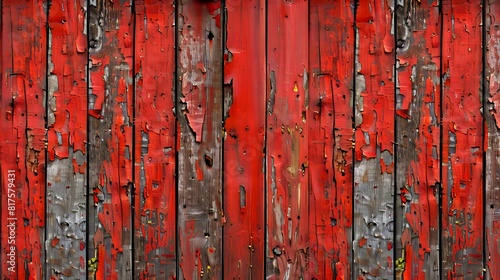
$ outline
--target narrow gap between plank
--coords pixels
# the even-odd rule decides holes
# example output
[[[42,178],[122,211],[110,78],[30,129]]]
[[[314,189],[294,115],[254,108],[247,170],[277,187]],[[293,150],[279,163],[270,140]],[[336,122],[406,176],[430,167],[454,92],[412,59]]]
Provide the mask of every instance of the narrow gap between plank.
[[[136,174],[136,117],[136,63],[136,47],[137,43],[136,36],[136,17],[135,0],[132,0],[131,15],[133,18],[133,27],[132,36],[133,40],[132,49],[132,116],[132,138],[131,142],[132,150],[132,183],[130,187],[131,199],[131,253],[132,257],[131,263],[132,277],[135,277],[136,273],[136,267],[135,263],[136,250],[135,241],[136,223],[135,219],[136,217],[135,213],[136,209],[136,193],[137,189]],[[139,189],[140,192],[140,186]]]
[[[486,117],[487,99],[489,87],[487,87],[486,72],[487,38],[487,26],[486,22],[487,2],[486,0],[481,0],[482,8],[482,75],[481,80],[482,94],[483,133],[482,150],[483,156],[482,160],[483,178],[482,184],[483,194],[483,213],[482,217],[483,227],[482,251],[483,259],[483,277],[487,277],[484,279],[489,279],[489,275],[487,265],[487,255],[488,251],[487,248],[488,244],[487,237],[488,239],[486,221],[487,223],[487,178],[486,171],[487,162],[486,157],[487,155],[486,150],[487,146],[484,142],[489,141],[489,134]]]
[[[437,189],[438,201],[439,214],[438,215],[438,235],[439,239],[438,243],[439,255],[439,265],[438,263],[440,279],[443,279],[443,244],[442,240],[443,236],[443,231],[442,227],[443,221],[443,157],[443,149],[444,151],[443,142],[443,110],[444,90],[443,77],[444,73],[443,68],[443,52],[444,26],[444,22],[443,5],[442,1],[439,1],[440,29],[440,43],[439,56],[440,60],[439,75],[440,86],[439,123],[439,132],[440,138],[439,149],[439,185]]]
[[[269,167],[268,158],[268,113],[265,109],[265,114],[264,145],[265,143],[263,152],[264,156],[263,164],[264,182],[264,186],[263,190],[264,194],[264,267],[263,272],[262,279],[266,279],[268,267],[268,240],[269,236],[268,232],[269,228],[268,223],[268,165]],[[269,0],[265,0],[265,64],[266,97],[264,101],[264,108],[267,108],[267,101],[269,97],[269,83],[268,76],[269,78],[268,59],[268,38],[269,34],[268,29],[269,25],[268,18]]]
[[[49,0],[46,2],[46,25],[45,27],[46,37],[45,72],[45,120],[44,118],[45,126],[45,143],[49,144],[48,143],[48,133],[49,127],[48,123],[49,109],[49,52],[51,47],[50,44],[50,27],[49,23],[50,9],[51,3]],[[48,206],[47,200],[48,186],[48,157],[49,152],[48,145],[46,145],[44,157],[45,157],[44,172],[45,176],[44,189],[44,208],[45,210],[43,215],[44,225],[43,237],[41,241],[44,242],[40,245],[45,249],[42,257],[42,279],[47,279],[47,269],[44,264],[47,264],[48,252],[47,248],[45,247],[47,243],[46,241],[48,234],[47,220]],[[1,19],[3,12],[0,15],[0,22],[4,22]],[[3,6],[1,10],[3,11]]]
[[[393,161],[394,163],[393,180],[393,232],[392,236],[393,242],[392,251],[393,249],[392,255],[393,279],[396,280],[396,267],[395,263],[397,259],[397,253],[398,249],[397,242],[398,242],[397,238],[399,227],[398,229],[397,223],[398,209],[397,204],[398,184],[397,186],[398,160],[398,139],[397,126],[398,122],[397,109],[398,82],[398,73],[397,64],[398,58],[397,54],[398,26],[398,1],[394,1],[393,18],[394,42],[394,62],[393,67],[394,85],[393,92],[394,90],[393,115],[394,118],[393,123],[394,134],[393,137]],[[404,274],[402,274],[402,279],[404,279]]]
[[[221,30],[222,34],[221,55],[221,74],[222,72],[220,83],[221,88],[221,92],[220,101],[222,105],[222,112],[221,116],[222,130],[225,134],[225,115],[226,109],[229,115],[229,107],[225,109],[225,95],[226,95],[224,83],[224,76],[225,78],[224,69],[225,61],[224,56],[226,48],[227,30],[227,19],[226,2],[225,0],[221,0],[221,4],[220,11],[222,19],[222,26]],[[224,206],[225,180],[224,162],[225,156],[224,158],[225,137],[223,134],[222,137],[220,152],[220,158],[221,166],[220,164],[221,190],[221,197],[222,213],[224,216]],[[224,234],[224,230],[222,226],[221,235],[222,235],[221,242],[221,258],[220,256],[221,264],[221,276],[224,277],[224,263],[225,265],[224,256],[225,241]]]
[[[180,249],[179,230],[179,200],[178,196],[179,184],[179,153],[178,149],[179,129],[179,112],[178,108],[179,84],[179,75],[178,67],[179,60],[178,56],[179,46],[179,31],[178,33],[179,25],[179,0],[175,0],[174,3],[174,27],[175,25],[174,34],[174,58],[175,62],[174,77],[173,85],[174,89],[174,103],[175,125],[174,134],[175,132],[174,142],[175,150],[175,208],[175,246],[176,268],[176,279],[180,279],[180,267],[179,262],[180,258],[179,247]]]
[[[353,80],[352,101],[352,113],[351,122],[353,133],[351,136],[352,146],[351,154],[352,159],[351,172],[351,223],[352,226],[351,231],[351,247],[350,249],[351,253],[350,262],[351,266],[350,273],[351,279],[354,279],[354,269],[355,261],[354,252],[355,230],[355,223],[353,222],[355,213],[355,201],[354,197],[355,191],[355,162],[356,156],[355,152],[356,144],[355,137],[356,125],[355,121],[356,111],[356,103],[357,81],[357,51],[358,39],[357,16],[358,0],[354,0],[353,13],[353,37],[354,35],[353,44]]]
[[[90,178],[90,151],[91,147],[90,142],[90,117],[89,113],[90,107],[90,88],[91,84],[90,77],[90,23],[90,1],[86,1],[86,29],[87,37],[86,44],[87,55],[86,70],[86,80],[87,78],[86,91],[87,102],[86,127],[87,132],[86,135],[86,190],[86,216],[85,239],[86,248],[85,257],[85,278],[88,280],[89,278],[89,266],[88,268],[90,254],[89,250],[90,238],[89,239],[90,231],[89,226],[91,221],[90,216],[91,200],[90,193],[91,187],[89,186]]]

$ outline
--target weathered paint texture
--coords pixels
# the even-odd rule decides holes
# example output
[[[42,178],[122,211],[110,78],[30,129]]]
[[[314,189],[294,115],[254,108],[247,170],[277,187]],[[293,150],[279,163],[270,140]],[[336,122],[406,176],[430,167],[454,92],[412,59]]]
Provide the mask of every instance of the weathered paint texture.
[[[500,125],[499,110],[500,66],[500,4],[493,0],[272,0],[3,0],[1,6],[0,179],[1,183],[0,270],[2,279],[488,279],[500,279]]]
[[[89,246],[88,273],[91,279],[132,279],[132,228],[131,209],[133,162],[132,163],[133,143],[132,138],[133,94],[132,66],[134,25],[130,3],[123,0],[119,1],[103,0],[90,3],[88,8],[89,80],[88,117],[89,121],[89,186],[88,190],[89,200],[89,220],[88,224]]]
[[[47,43],[45,26],[46,20],[46,7],[43,1],[6,1],[2,2],[2,30],[1,45],[2,49],[1,66],[1,106],[0,133],[2,139],[0,152],[1,208],[1,264],[0,269],[2,279],[40,279],[43,274],[44,252],[45,198],[45,151],[45,88]]]
[[[51,3],[48,16],[50,45],[48,67],[48,106],[47,124],[48,128],[47,189],[46,249],[47,253],[46,275],[54,278],[69,277],[80,278],[86,276],[86,219],[87,139],[87,74],[86,70],[87,54],[87,44],[85,20],[85,7],[83,1],[72,1],[58,0]]]
[[[267,268],[266,274],[269,279],[288,279],[311,278],[310,272],[307,268],[309,249],[309,220],[308,159],[307,155],[308,147],[307,111],[309,106],[308,55],[308,37],[308,1],[269,1],[268,5],[267,60],[268,65],[267,112],[266,164],[267,172],[267,244],[266,248]]]
[[[394,225],[394,120],[394,55],[395,49],[393,29],[393,8],[390,1],[375,1],[363,0],[358,3],[356,14],[357,38],[355,102],[355,155],[354,178],[354,240],[353,244],[354,256],[354,276],[362,279],[369,278],[391,279],[394,273],[393,243]]]
[[[226,2],[227,7],[226,14],[226,47],[224,55],[224,109],[225,114],[224,139],[224,208],[225,212],[224,235],[224,272],[223,279],[261,279],[264,275],[265,245],[264,204],[264,173],[266,102],[266,64],[265,47],[266,9],[264,0],[236,0]]]
[[[135,113],[135,191],[135,215],[134,228],[135,248],[134,259],[136,263],[134,275],[137,279],[174,279],[176,274],[176,208],[175,157],[176,125],[174,112],[175,48],[175,12],[173,2],[169,1],[160,2],[154,1],[135,1],[135,78],[136,82]]]
[[[442,77],[443,94],[442,103],[443,112],[442,129],[443,152],[442,157],[442,248],[441,246],[443,276],[449,278],[477,279],[483,275],[483,160],[483,125],[481,87],[482,55],[482,9],[479,1],[443,1],[442,6],[443,25],[442,46],[443,50]]]
[[[224,106],[223,87],[223,50],[223,14],[220,1],[178,0],[177,29],[177,77],[176,112],[179,123],[177,152],[178,152],[178,240],[179,267],[178,276],[182,279],[218,279],[222,277],[222,225],[225,218],[222,208],[222,127]]]
[[[352,222],[353,138],[352,105],[354,80],[353,76],[354,58],[354,2],[344,1],[310,0],[309,45],[310,72],[309,95],[309,108],[306,114],[309,134],[308,153],[308,165],[310,201],[309,214],[309,246],[311,275],[317,279],[349,279],[352,272],[351,262],[352,252]]]
[[[396,103],[396,137],[397,151],[396,156],[397,168],[396,185],[398,194],[396,198],[396,262],[395,273],[399,279],[439,279],[439,217],[440,143],[440,129],[439,124],[441,99],[440,70],[440,42],[441,26],[439,16],[439,5],[431,1],[399,1],[396,11],[397,80]]]
[[[498,114],[500,113],[500,38],[500,3],[497,1],[488,1],[485,30],[487,34],[485,45],[487,46],[486,51],[486,61],[484,61],[487,70],[486,77],[486,95],[484,113],[487,125],[486,142],[487,148],[485,149],[486,163],[485,167],[486,183],[485,207],[486,211],[485,216],[485,230],[486,246],[485,265],[487,270],[486,279],[500,279],[500,269],[497,268],[500,263],[500,119]]]

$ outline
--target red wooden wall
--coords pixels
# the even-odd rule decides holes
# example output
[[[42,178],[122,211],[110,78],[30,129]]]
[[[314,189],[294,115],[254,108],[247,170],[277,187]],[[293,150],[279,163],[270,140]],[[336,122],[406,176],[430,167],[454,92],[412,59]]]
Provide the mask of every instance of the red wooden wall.
[[[1,183],[0,272],[4,279],[500,279],[500,85],[500,2],[491,0],[132,0],[2,0],[1,5],[0,179]]]

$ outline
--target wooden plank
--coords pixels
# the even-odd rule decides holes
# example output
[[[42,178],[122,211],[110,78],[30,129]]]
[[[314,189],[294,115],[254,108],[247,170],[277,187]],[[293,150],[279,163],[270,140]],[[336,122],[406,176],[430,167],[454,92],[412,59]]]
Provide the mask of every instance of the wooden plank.
[[[267,195],[267,267],[266,275],[268,279],[309,278],[311,272],[307,270],[307,250],[309,242],[309,229],[310,225],[308,213],[309,209],[308,170],[308,144],[307,113],[309,100],[308,85],[308,1],[268,1],[268,29],[267,36],[268,74],[267,137],[266,141]]]
[[[487,133],[483,134],[488,137],[484,142],[487,146],[485,150],[485,178],[486,182],[485,197],[485,221],[486,255],[484,256],[486,269],[485,279],[500,279],[500,271],[497,266],[500,262],[500,128],[499,114],[500,96],[499,92],[500,90],[500,56],[498,50],[500,46],[500,4],[498,1],[488,0],[486,7],[486,20],[485,24],[486,40],[484,44],[486,47],[486,60],[483,62],[486,63],[485,97],[486,97],[484,110]]]
[[[45,270],[47,277],[65,277],[84,278],[86,274],[86,234],[85,230],[86,218],[87,138],[87,74],[86,70],[87,56],[87,44],[85,20],[85,3],[81,1],[53,0],[49,8],[50,47],[49,53],[48,94],[48,118],[47,198],[47,221],[46,225],[47,259]]]
[[[225,112],[227,112],[225,123],[224,150],[224,205],[226,221],[224,225],[224,279],[260,279],[264,277],[264,265],[265,257],[264,244],[265,240],[264,231],[264,179],[265,129],[266,103],[265,97],[266,85],[266,61],[265,50],[266,6],[264,0],[237,0],[227,2],[227,38],[226,42],[224,75],[225,91]]]
[[[178,53],[176,114],[180,125],[178,137],[178,210],[179,270],[178,275],[179,279],[218,279],[222,277],[222,223],[224,218],[222,208],[222,150],[223,92],[222,38],[223,38],[221,7],[221,1],[178,0],[177,31]]]
[[[394,107],[394,37],[392,33],[393,19],[391,1],[363,0],[359,2],[356,14],[356,24],[358,28],[357,39],[358,52],[356,66],[355,115],[355,136],[354,207],[354,273],[353,277],[359,279],[375,277],[384,279],[393,277],[394,273],[393,259],[394,203]]]
[[[353,146],[352,99],[354,64],[354,2],[348,1],[311,0],[310,5],[310,25],[309,46],[311,79],[309,93],[309,108],[307,114],[309,136],[309,186],[311,190],[309,215],[311,220],[310,243],[310,268],[314,269],[313,274],[317,279],[349,279],[352,272],[351,262],[352,254],[352,212]]]
[[[475,279],[483,276],[483,178],[482,173],[483,149],[483,123],[481,98],[482,68],[481,42],[482,38],[482,15],[481,3],[477,1],[458,1],[446,1],[442,2],[443,20],[443,38],[442,42],[443,54],[443,130],[442,134],[443,148],[442,159],[443,163],[442,234],[442,277]]]
[[[10,1],[6,0],[2,2],[1,77],[2,86],[1,97],[1,111],[0,128],[2,139],[0,146],[1,210],[2,227],[1,232],[1,279],[40,279],[42,275],[42,266],[44,262],[45,190],[45,105],[47,36],[45,26],[47,21],[44,1]]]
[[[397,180],[398,194],[396,208],[396,232],[397,236],[396,251],[396,271],[398,279],[440,279],[439,266],[439,228],[440,152],[440,108],[441,104],[440,65],[440,41],[441,27],[439,15],[439,5],[430,1],[418,2],[407,0],[399,2],[396,18],[397,66],[397,109],[396,113],[397,151],[396,157],[397,165]]]
[[[89,162],[89,197],[90,201],[88,231],[89,278],[94,279],[132,279],[132,240],[131,199],[133,166],[132,161],[133,145],[132,141],[133,93],[132,71],[134,31],[133,18],[129,1],[102,0],[89,2],[88,13],[90,65],[89,74]]]
[[[175,14],[173,1],[147,1],[135,1],[136,32],[135,43],[135,62],[136,91],[135,114],[135,195],[134,260],[136,264],[134,273],[135,279],[175,279],[176,273],[176,229],[175,138],[176,122],[173,110],[174,106],[175,48]]]

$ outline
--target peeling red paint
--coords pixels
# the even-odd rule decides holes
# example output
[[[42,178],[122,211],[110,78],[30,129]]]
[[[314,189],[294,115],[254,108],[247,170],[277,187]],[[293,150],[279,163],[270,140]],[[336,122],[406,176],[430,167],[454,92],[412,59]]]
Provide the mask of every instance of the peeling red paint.
[[[438,3],[424,2],[417,5],[406,0],[397,7],[397,71],[398,78],[397,105],[397,164],[398,168],[396,181],[400,195],[397,200],[396,215],[397,250],[396,254],[398,262],[396,269],[397,277],[405,279],[439,279],[439,274],[439,224],[439,211],[438,206],[440,171],[440,153],[439,127],[441,86],[440,81],[440,44],[433,44],[433,37],[440,37],[441,29]]]
[[[135,75],[136,79],[135,126],[135,222],[134,226],[135,250],[134,258],[136,262],[134,277],[140,279],[175,279],[176,275],[176,221],[175,146],[175,117],[173,111],[174,106],[173,99],[175,63],[174,41],[175,29],[174,24],[175,18],[173,1],[158,2],[154,1],[135,1],[136,28],[135,49]]]
[[[354,277],[361,279],[366,279],[371,277],[392,278],[394,273],[392,263],[388,261],[393,254],[387,244],[393,241],[394,227],[394,171],[394,101],[394,49],[389,46],[394,46],[393,21],[393,8],[390,1],[367,1],[360,1],[356,12],[357,40],[359,48],[357,55],[356,73],[355,112],[354,118],[356,128],[354,184]],[[362,247],[356,245],[362,237],[367,239],[366,245]]]
[[[47,181],[48,185],[47,194],[47,239],[58,240],[47,248],[47,262],[46,273],[51,277],[82,277],[86,275],[85,267],[80,267],[73,265],[86,256],[86,246],[80,246],[85,241],[86,233],[82,226],[86,220],[86,170],[87,166],[86,157],[87,125],[86,118],[87,90],[86,67],[87,59],[86,42],[82,45],[81,41],[86,39],[84,22],[85,18],[83,3],[57,0],[51,3],[49,11],[49,24],[51,39],[49,60],[48,95],[48,152]]]
[[[220,279],[222,275],[222,225],[224,221],[224,214],[222,208],[222,127],[224,107],[223,92],[222,39],[225,31],[220,24],[221,2],[217,1],[178,0],[177,29],[178,42],[177,49],[178,62],[176,87],[177,93],[176,112],[179,125],[178,132],[178,203],[178,262],[180,279]],[[214,253],[209,253],[208,248],[215,249]]]
[[[45,124],[44,119],[45,115],[44,96],[46,70],[45,69],[47,47],[45,27],[46,16],[43,10],[43,1],[2,1],[2,40],[1,79],[2,83],[1,96],[1,125],[2,145],[0,145],[1,215],[2,224],[1,233],[1,279],[39,279],[43,276],[44,246],[43,236],[45,223]]]
[[[226,223],[224,225],[224,279],[259,279],[264,277],[264,246],[265,242],[264,229],[264,179],[263,166],[265,122],[265,93],[266,88],[265,78],[265,0],[238,0],[236,1],[227,1],[227,37],[225,55],[224,80],[225,86],[225,110],[228,114],[225,121],[224,160],[225,191],[224,195]]]
[[[303,120],[302,112],[307,111],[309,99],[308,84],[309,67],[308,54],[308,13],[308,1],[268,1],[268,30],[267,34],[268,74],[268,102],[266,150],[267,154],[267,216],[268,220],[267,245],[267,269],[266,274],[268,279],[299,278],[310,278],[310,273],[307,269],[309,238],[309,211],[308,169],[308,138],[307,119]]]
[[[449,279],[458,277],[479,278],[483,276],[483,184],[482,169],[483,120],[481,109],[482,105],[480,96],[482,63],[481,62],[482,10],[479,2],[473,4],[459,1],[444,1],[443,6],[443,69],[444,74],[443,101],[443,187],[442,247],[443,259],[443,275]]]
[[[352,250],[352,166],[353,162],[352,153],[353,132],[352,113],[352,100],[354,56],[354,8],[349,0],[334,2],[322,0],[310,1],[310,46],[310,68],[309,108],[307,115],[309,134],[309,184],[311,189],[310,206],[310,266],[313,270],[313,275],[318,279],[349,279],[352,272],[351,264]],[[358,245],[363,246],[361,241]]]
[[[92,110],[101,117],[96,118],[91,114],[89,118],[90,132],[89,167],[90,171],[89,185],[92,190],[98,189],[97,202],[90,210],[90,216],[93,222],[88,223],[90,258],[97,258],[95,266],[89,266],[89,277],[99,279],[99,274],[108,279],[132,279],[132,249],[131,192],[133,165],[132,160],[132,111],[134,107],[132,96],[134,91],[132,84],[132,67],[133,49],[125,38],[134,34],[134,27],[131,8],[126,1],[103,1],[89,6],[89,27],[90,77],[89,110]],[[106,250],[106,255],[102,254],[101,250]]]

